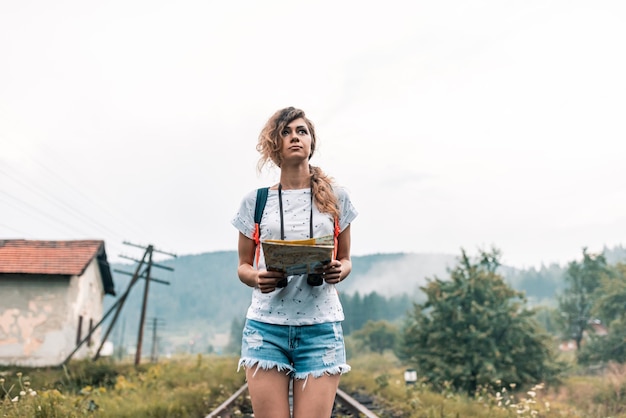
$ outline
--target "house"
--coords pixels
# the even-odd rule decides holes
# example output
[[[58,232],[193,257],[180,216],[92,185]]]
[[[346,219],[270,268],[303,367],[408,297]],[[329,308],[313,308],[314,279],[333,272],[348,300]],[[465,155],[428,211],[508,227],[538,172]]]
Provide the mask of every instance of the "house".
[[[103,317],[103,299],[106,294],[115,296],[114,285],[105,250],[104,241],[97,240],[47,241],[21,240],[0,240],[0,364],[35,367],[61,364]],[[100,345],[100,328],[97,328],[89,340],[73,354],[72,359],[89,357]]]
[[[604,336],[608,335],[608,330],[606,326],[602,324],[600,320],[596,319],[591,319],[588,323],[591,331],[584,331],[583,335],[583,339],[580,343],[584,344],[586,339],[592,334],[598,336]],[[577,349],[576,342],[573,340],[568,340],[566,341],[562,341],[559,345],[559,349],[562,351],[573,351]]]

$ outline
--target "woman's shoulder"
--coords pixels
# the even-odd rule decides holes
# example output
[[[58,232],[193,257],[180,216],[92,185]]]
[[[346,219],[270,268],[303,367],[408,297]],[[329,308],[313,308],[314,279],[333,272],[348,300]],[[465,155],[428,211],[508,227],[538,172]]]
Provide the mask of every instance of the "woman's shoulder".
[[[342,200],[343,199],[349,199],[350,195],[349,191],[348,190],[345,186],[339,185],[333,185],[333,190],[338,199]]]
[[[256,200],[257,194],[260,189],[265,189],[269,187],[261,187],[257,188],[251,189],[246,192],[243,197],[244,200]]]

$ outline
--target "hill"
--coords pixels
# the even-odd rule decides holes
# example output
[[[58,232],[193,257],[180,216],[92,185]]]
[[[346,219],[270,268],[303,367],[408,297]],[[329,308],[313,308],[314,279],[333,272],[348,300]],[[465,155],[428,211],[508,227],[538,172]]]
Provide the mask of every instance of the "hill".
[[[216,347],[225,345],[233,320],[243,318],[249,302],[251,289],[241,283],[236,274],[238,258],[236,251],[224,251],[189,255],[158,261],[162,265],[173,269],[173,271],[156,268],[152,270],[152,277],[169,282],[169,285],[151,281],[146,312],[147,323],[144,329],[144,350],[155,334],[159,341],[160,351],[205,351],[209,345]],[[421,299],[420,286],[424,285],[429,277],[446,278],[448,269],[456,264],[457,256],[442,254],[389,253],[353,257],[353,270],[349,279],[337,286],[342,295],[367,295],[374,292],[385,299],[406,294],[413,301]],[[525,291],[530,300],[537,304],[550,304],[561,287],[565,266],[551,265],[539,269],[519,270],[504,266],[501,272],[510,285],[518,290]],[[145,281],[142,280],[133,287],[109,338],[118,346],[132,346],[136,344]],[[605,249],[605,254],[610,264],[626,259],[626,250],[620,247],[613,249]],[[130,276],[113,271],[117,294],[121,295],[128,286]],[[115,264],[112,269],[133,273],[136,267],[131,264]],[[105,297],[106,310],[117,301],[114,297]]]
[[[153,267],[151,277],[167,282],[169,286],[155,281],[150,283],[146,314],[148,321],[144,330],[144,342],[152,337],[152,326],[155,322],[160,326],[156,333],[169,341],[167,345],[176,346],[179,351],[186,345],[188,350],[198,349],[195,345],[201,341],[205,346],[209,340],[215,345],[224,345],[224,333],[228,334],[233,318],[243,318],[250,300],[251,289],[241,283],[236,274],[238,258],[236,251],[224,251],[189,255],[158,261],[158,264],[175,269],[171,271]],[[353,257],[353,270],[349,279],[339,285],[339,290],[347,295],[358,293],[363,295],[375,292],[384,297],[406,294],[416,298],[419,293],[419,286],[425,283],[427,277],[446,275],[446,269],[456,261],[453,255],[398,254],[377,254]],[[145,281],[141,280],[132,288],[110,337],[117,345],[134,345],[137,338]],[[121,295],[127,289],[131,276],[118,273],[118,269],[133,274],[137,264],[116,264],[112,266],[117,295]],[[105,309],[109,309],[117,300],[108,296],[105,300]]]

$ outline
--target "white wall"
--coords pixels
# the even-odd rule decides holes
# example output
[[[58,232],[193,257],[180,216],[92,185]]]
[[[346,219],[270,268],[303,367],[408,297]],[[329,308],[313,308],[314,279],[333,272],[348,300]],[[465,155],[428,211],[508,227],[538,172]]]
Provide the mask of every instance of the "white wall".
[[[66,278],[62,276],[0,275],[0,363],[5,365],[42,366],[58,365],[71,353],[76,344],[78,321],[79,315],[83,315],[82,335],[86,337],[89,327],[89,319],[92,318],[94,326],[102,317],[102,301],[104,293],[99,272],[94,259],[81,277]],[[99,345],[99,331],[93,338],[93,347],[83,346],[72,358],[82,358],[90,355]]]

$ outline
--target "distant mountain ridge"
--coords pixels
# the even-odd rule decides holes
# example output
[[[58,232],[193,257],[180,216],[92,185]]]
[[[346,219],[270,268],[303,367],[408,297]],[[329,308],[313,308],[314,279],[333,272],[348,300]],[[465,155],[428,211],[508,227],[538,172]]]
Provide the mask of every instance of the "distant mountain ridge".
[[[167,285],[152,281],[149,286],[149,294],[145,318],[158,318],[158,322],[163,324],[161,335],[177,335],[181,344],[186,340],[210,340],[217,334],[228,332],[234,318],[243,318],[250,301],[251,289],[240,282],[237,276],[238,255],[236,251],[218,251],[184,256],[158,261],[158,264],[175,269],[171,271],[157,268],[151,270],[151,277],[171,283]],[[353,256],[353,269],[349,278],[338,286],[338,290],[347,294],[359,293],[363,295],[375,292],[386,297],[404,294],[416,296],[428,277],[445,275],[447,268],[455,263],[455,257],[450,255],[435,255],[394,253]],[[131,290],[110,338],[119,344],[129,344],[137,338],[145,281],[141,279]],[[131,276],[113,272],[116,292],[119,296],[127,289]],[[137,264],[113,264],[111,269],[134,273]],[[106,310],[116,302],[115,298],[106,297],[105,302]],[[150,332],[150,322],[144,326],[144,334]]]
[[[250,300],[251,289],[240,282],[236,273],[238,260],[237,251],[218,251],[185,256],[159,261],[158,264],[173,268],[174,272],[153,267],[151,277],[170,282],[168,286],[157,282],[150,283],[146,315],[147,319],[156,318],[162,325],[159,335],[178,340],[180,345],[186,342],[213,340],[217,334],[227,333],[234,318],[243,318]],[[448,269],[456,265],[459,256],[442,254],[392,253],[353,256],[353,269],[349,278],[337,286],[340,292],[365,295],[374,292],[384,297],[388,297],[406,294],[416,300],[423,296],[420,289],[430,277],[448,278]],[[532,269],[526,271],[503,267],[503,275],[515,289],[525,291],[537,300],[553,299],[562,282],[561,278],[565,267],[551,265],[538,270]],[[111,335],[111,339],[119,343],[130,344],[137,334],[145,280],[141,280],[133,288]],[[119,296],[125,291],[130,280],[130,276],[114,272],[115,289]],[[621,246],[611,250],[605,249],[607,260],[611,263],[626,259],[626,251]],[[113,264],[112,269],[133,273],[137,265]],[[114,304],[117,299],[110,297],[105,297],[105,310]],[[150,322],[144,327],[144,334],[150,332]]]

